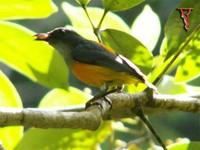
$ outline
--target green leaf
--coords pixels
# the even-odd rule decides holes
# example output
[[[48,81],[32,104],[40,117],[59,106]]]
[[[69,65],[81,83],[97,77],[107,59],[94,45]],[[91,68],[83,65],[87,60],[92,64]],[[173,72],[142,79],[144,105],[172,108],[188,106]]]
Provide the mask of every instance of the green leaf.
[[[27,150],[25,149],[32,150],[53,150],[60,149],[64,150],[71,149],[81,150],[96,149],[99,145],[101,143],[105,140],[108,135],[110,135],[111,130],[110,129],[111,127],[110,122],[107,122],[102,124],[100,128],[96,131],[83,130],[77,129],[78,130],[66,129],[47,129],[49,130],[41,129],[35,129],[33,128],[28,130],[25,134],[23,138],[17,147],[16,150]]]
[[[62,5],[62,7],[64,11],[69,18],[74,28],[87,31],[87,32],[86,36],[88,38],[92,40],[96,39],[96,37],[94,36],[89,37],[87,34],[92,35],[93,35],[93,32],[92,27],[82,7],[75,7],[65,2]],[[125,32],[130,32],[130,29],[126,23],[119,17],[113,13],[107,13],[106,17],[104,19],[103,23],[101,27],[104,28],[111,28],[121,30]],[[93,23],[97,26],[104,12],[104,10],[99,8],[91,7],[87,7],[87,10],[90,16]],[[76,32],[79,32],[79,30],[76,30]],[[89,29],[91,30],[88,30]]]
[[[110,122],[106,122],[101,125],[101,126],[97,131],[93,132],[94,131],[75,129],[77,130],[67,129],[50,129],[46,130],[42,129],[33,129],[35,128],[30,129],[24,134],[23,138],[16,148],[16,150],[21,150],[28,149],[30,150],[41,149],[80,149],[84,150],[91,149],[96,149],[99,145],[101,143],[105,140],[108,135],[110,135],[111,129],[110,131],[111,126]],[[73,105],[83,103],[85,103],[88,99],[92,98],[90,97],[92,96],[79,90],[75,88],[70,87],[68,91],[61,89],[55,89],[49,92],[42,100],[39,107],[41,108],[50,107],[59,107]]]
[[[89,0],[76,0],[77,2],[84,6],[85,6],[91,1]]]
[[[6,76],[0,71],[0,92],[1,90],[0,97],[0,106],[9,107],[18,107],[22,108],[22,103],[20,97],[17,92],[13,85],[12,84]]]
[[[101,32],[101,36],[104,44],[114,49],[117,53],[121,54],[132,61],[135,64],[140,68],[142,72],[146,74],[149,73],[152,67],[153,58],[151,52],[139,41],[132,36],[124,32],[116,30],[110,29],[106,29]]]
[[[200,142],[179,142],[181,143],[176,143],[169,146],[168,145],[168,150],[198,150],[200,146]]]
[[[161,49],[161,54],[166,57],[165,60],[167,59],[178,51],[179,48],[186,40],[200,23],[200,8],[199,10],[200,5],[200,1],[198,0],[194,0],[190,1],[186,0],[184,0],[175,8],[182,8],[186,7],[189,8],[193,8],[189,16],[189,27],[188,31],[185,31],[183,28],[184,24],[182,18],[180,18],[180,13],[178,10],[174,10],[167,22],[165,26],[165,34],[166,38],[165,41],[167,46],[163,49]]]
[[[199,86],[200,80],[200,76],[199,76],[195,78],[190,80],[190,81],[187,82],[188,85],[195,86],[200,88]]]
[[[72,87],[71,86],[68,90],[68,91],[61,89],[54,89],[45,95],[45,96],[41,101],[39,107],[53,107],[66,106],[79,104],[84,103],[89,100],[92,96],[77,89]]]
[[[185,57],[181,62],[181,63],[178,68],[176,73],[175,80],[177,82],[181,82],[188,81],[197,77],[200,75],[200,31],[197,33],[196,33],[192,41],[191,41],[186,49],[187,52]]]
[[[1,40],[0,49],[0,61],[2,61],[11,67],[33,80],[43,84],[50,87],[54,87],[67,88],[68,84],[67,79],[68,81],[68,71],[65,63],[62,57],[51,47],[47,43],[40,41],[35,41],[35,38],[33,36],[35,33],[19,25],[13,23],[5,22],[0,22],[0,42]]]
[[[12,84],[6,76],[0,71],[0,107],[15,107],[22,108],[22,103],[20,98],[16,90]],[[4,128],[0,128],[0,140],[5,148],[8,150],[13,150],[16,145],[22,137],[23,133],[23,127],[2,127]]]
[[[174,79],[175,78],[167,75],[164,76],[164,77],[157,87],[159,92],[159,93],[164,94],[180,94],[187,93],[187,85],[184,83],[175,83]]]
[[[112,11],[114,12],[126,10],[131,8],[143,2],[145,0],[103,0],[103,4],[106,11]]]
[[[145,5],[144,9],[143,10],[140,15],[136,18],[131,28],[132,34],[132,35],[143,43],[148,49],[152,51],[156,45],[160,34],[161,28],[160,22],[159,18],[156,13],[155,14],[149,5]]]
[[[47,17],[58,10],[54,3],[50,0],[12,0],[13,1],[7,0],[1,0],[0,11],[0,19],[11,19],[36,18],[42,18]]]

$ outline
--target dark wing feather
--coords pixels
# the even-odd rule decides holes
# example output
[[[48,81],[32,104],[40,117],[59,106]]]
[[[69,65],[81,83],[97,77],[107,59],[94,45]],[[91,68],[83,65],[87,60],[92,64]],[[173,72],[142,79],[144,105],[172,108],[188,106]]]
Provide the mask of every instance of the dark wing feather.
[[[95,42],[89,41],[85,41],[85,43],[84,44],[80,44],[73,48],[73,50],[72,54],[74,59],[78,61],[90,64],[104,67],[112,69],[117,71],[126,72],[131,72],[131,70],[128,66],[123,64],[123,62],[120,58],[119,59],[117,54],[113,54],[106,50]]]

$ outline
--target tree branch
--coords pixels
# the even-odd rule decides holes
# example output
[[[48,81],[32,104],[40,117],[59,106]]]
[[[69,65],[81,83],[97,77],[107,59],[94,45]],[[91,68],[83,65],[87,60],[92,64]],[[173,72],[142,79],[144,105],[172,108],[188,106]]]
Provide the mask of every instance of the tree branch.
[[[101,125],[101,120],[116,119],[126,118],[135,116],[131,110],[135,105],[137,100],[138,102],[140,100],[146,114],[152,114],[164,112],[169,111],[178,111],[193,112],[200,113],[200,99],[191,97],[181,96],[182,95],[177,96],[161,95],[153,94],[153,100],[148,100],[148,95],[144,92],[135,94],[121,93],[110,94],[108,97],[112,103],[112,108],[110,111],[110,105],[106,101],[98,100],[97,101],[102,107],[99,105],[94,105],[90,107],[86,110],[84,109],[84,105],[73,106],[62,108],[47,108],[43,109],[37,108],[26,108],[22,109],[18,108],[10,108],[0,107],[0,126],[13,126],[20,125],[28,127],[47,128],[69,128],[74,129],[79,128],[84,129],[95,130]]]

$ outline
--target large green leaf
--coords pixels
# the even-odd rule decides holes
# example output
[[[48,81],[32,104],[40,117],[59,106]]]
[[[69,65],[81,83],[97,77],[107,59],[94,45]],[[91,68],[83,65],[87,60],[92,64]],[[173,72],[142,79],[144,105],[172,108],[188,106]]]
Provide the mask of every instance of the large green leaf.
[[[100,128],[96,131],[83,130],[77,129],[78,130],[66,129],[47,129],[49,130],[41,129],[33,129],[35,128],[30,129],[25,133],[23,138],[17,147],[16,150],[55,150],[59,149],[66,150],[72,149],[70,150],[93,150],[98,149],[100,143],[102,143],[110,133],[111,132],[110,128],[110,124],[111,123],[107,122],[103,124],[102,124]]]
[[[186,55],[184,59],[182,60],[180,65],[177,70],[176,74],[175,79],[177,82],[182,82],[187,81],[199,76],[200,74],[200,30],[194,37],[192,41],[191,41],[186,49]]]
[[[135,37],[143,43],[148,49],[152,51],[156,45],[160,34],[161,29],[160,22],[160,21],[156,13],[155,14],[149,5],[145,5],[144,9],[143,10],[140,15],[136,18],[131,28],[132,34]]]
[[[35,33],[19,25],[13,23],[5,22],[0,22],[0,42],[1,40],[0,49],[0,61],[2,61],[11,67],[33,80],[43,84],[50,87],[54,87],[67,88],[68,73],[67,68],[64,61],[60,55],[51,47],[47,43],[40,41],[35,41],[33,36]]]
[[[83,32],[81,31],[85,30],[85,34],[86,33],[84,37],[86,37],[92,40],[96,39],[94,35],[93,36],[89,36],[87,35],[92,35],[93,33],[92,27],[84,11],[81,7],[75,7],[65,2],[62,5],[62,7],[64,11],[69,18],[72,24],[72,26],[76,28],[77,29],[76,32],[79,32],[80,29],[82,34]],[[130,32],[130,28],[128,26],[121,18],[116,15],[112,13],[108,13],[104,19],[103,23],[101,27],[104,28],[111,28],[121,30],[125,32]],[[97,26],[104,12],[104,10],[100,8],[91,7],[87,7],[87,10],[90,16],[93,23]],[[89,29],[91,30],[88,30]]]
[[[66,106],[79,104],[84,103],[89,100],[92,96],[77,89],[72,87],[70,87],[67,91],[62,89],[54,89],[47,94],[41,101],[39,107],[53,107]]]
[[[0,92],[1,90],[0,95],[0,106],[9,107],[18,107],[22,108],[22,103],[20,98],[16,90],[12,84],[6,76],[0,71]]]
[[[101,32],[101,36],[104,44],[114,49],[117,53],[121,54],[132,61],[135,64],[141,69],[141,71],[147,74],[149,73],[152,67],[153,58],[151,52],[139,41],[132,36],[124,32],[116,30],[110,29],[106,29]]]
[[[131,8],[139,4],[145,0],[103,0],[103,4],[106,11],[112,11],[114,12],[126,10]]]
[[[11,19],[34,18],[40,18],[47,17],[53,13],[57,11],[57,8],[51,0],[0,0],[0,19]]]
[[[200,1],[198,0],[191,0],[193,1],[186,0],[182,0],[181,3],[175,8],[186,8],[184,7],[190,8],[194,8],[189,16],[189,27],[188,31],[185,31],[183,27],[184,25],[182,18],[180,18],[180,13],[178,10],[174,10],[167,22],[165,26],[165,38],[166,47],[165,47],[162,49],[161,50],[162,55],[166,57],[165,59],[167,59],[178,51],[180,47],[186,40],[200,23]]]
[[[0,71],[0,107],[15,107],[22,108],[22,103],[20,98],[16,90],[12,84],[6,76]],[[23,127],[2,127],[4,128],[0,128],[0,140],[5,148],[8,150],[13,150],[16,145],[22,137],[23,133]]]

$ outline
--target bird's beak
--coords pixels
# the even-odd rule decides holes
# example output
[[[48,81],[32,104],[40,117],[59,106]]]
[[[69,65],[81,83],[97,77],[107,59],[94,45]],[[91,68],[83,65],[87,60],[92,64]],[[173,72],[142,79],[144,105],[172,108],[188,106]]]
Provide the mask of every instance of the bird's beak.
[[[39,40],[46,41],[48,39],[49,35],[46,33],[39,33],[33,36],[36,36],[36,39],[34,40]]]

